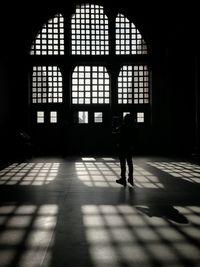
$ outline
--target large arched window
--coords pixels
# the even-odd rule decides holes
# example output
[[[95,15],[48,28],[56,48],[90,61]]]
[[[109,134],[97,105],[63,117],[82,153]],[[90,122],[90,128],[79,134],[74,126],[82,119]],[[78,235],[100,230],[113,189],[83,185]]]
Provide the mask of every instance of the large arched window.
[[[147,47],[146,43],[143,39],[142,36],[139,31],[135,26],[135,25],[128,20],[124,15],[120,14],[118,14],[116,18],[116,27],[116,53],[117,55],[130,54],[147,54]]]
[[[66,125],[80,124],[79,127],[89,127],[91,124],[94,127],[106,127],[113,124],[113,117],[120,116],[122,118],[125,113],[130,112],[134,114],[137,122],[144,124],[149,122],[151,107],[151,89],[151,70],[148,43],[143,37],[135,21],[127,17],[118,10],[113,11],[105,8],[102,5],[85,3],[76,5],[70,14],[63,12],[63,14],[58,13],[44,24],[35,36],[32,41],[30,49],[30,57],[32,58],[31,87],[31,109],[33,120],[36,126],[40,124],[40,130],[46,122],[51,123],[51,127],[56,127],[59,122],[59,130]],[[65,118],[69,119],[69,123],[66,123]]]
[[[104,14],[104,10],[102,6],[85,4],[77,5],[76,9],[75,14],[72,15],[71,22],[71,51],[72,55],[105,55],[109,54],[109,40],[108,21],[108,17]]]
[[[32,55],[64,55],[64,19],[61,14],[57,14],[54,18],[49,20],[42,28],[39,32],[36,37],[33,41],[30,51],[31,56]]]

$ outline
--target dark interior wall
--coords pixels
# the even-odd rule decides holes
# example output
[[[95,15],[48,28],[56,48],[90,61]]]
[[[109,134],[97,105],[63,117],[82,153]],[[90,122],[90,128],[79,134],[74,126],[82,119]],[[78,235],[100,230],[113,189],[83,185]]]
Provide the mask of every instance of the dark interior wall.
[[[3,125],[9,117],[9,113],[10,109],[9,100],[10,99],[9,92],[8,79],[8,75],[6,71],[7,70],[5,62],[4,62],[2,58],[0,61],[0,89],[1,87],[0,94],[0,124]]]
[[[193,153],[195,142],[194,138],[195,132],[195,90],[197,89],[197,85],[195,85],[195,61],[197,57],[197,50],[195,49],[197,41],[195,32],[197,23],[195,19],[188,19],[189,9],[187,13],[185,8],[184,12],[176,11],[169,12],[170,16],[165,15],[157,21],[158,27],[154,26],[153,64],[154,68],[153,73],[153,88],[152,92],[153,96],[153,103],[152,107],[153,111],[153,119],[154,123],[153,132],[156,147],[169,153],[185,153],[189,154]],[[193,36],[191,38],[187,36]]]
[[[27,122],[27,109],[28,105],[27,98],[28,93],[27,86],[27,78],[25,62],[25,56],[26,38],[29,25],[24,17],[25,9],[21,6],[11,2],[3,3],[1,2],[0,10],[1,8],[0,24],[1,35],[0,50],[0,102],[0,161],[6,161],[16,155],[17,130],[23,127]]]
[[[3,153],[4,154],[5,154],[5,150],[4,143],[6,139],[8,133],[7,128],[9,122],[10,112],[11,114],[10,101],[9,103],[10,97],[9,88],[6,70],[5,65],[6,65],[2,58],[1,60],[0,58],[0,130],[1,128],[0,135],[0,141],[1,153],[0,160]]]
[[[148,2],[129,1],[125,0],[120,3],[113,3],[113,1],[99,1],[105,6],[113,7],[113,11],[121,10],[127,17],[134,20],[142,33],[152,45],[152,126],[148,135],[150,145],[149,152],[154,153],[192,153],[198,139],[197,130],[200,126],[195,124],[199,119],[199,108],[197,113],[195,107],[197,93],[195,96],[195,90],[199,91],[198,79],[199,75],[194,76],[197,71],[195,65],[199,66],[196,45],[197,39],[197,18],[188,19],[195,11],[195,7],[189,8],[186,6],[175,9],[173,5],[153,5]],[[22,127],[29,128],[28,105],[28,84],[27,69],[28,67],[26,54],[32,37],[47,19],[64,8],[69,14],[77,1],[57,1],[53,3],[44,1],[34,1],[32,5],[26,4],[5,4],[2,9],[1,24],[3,37],[1,44],[0,67],[1,71],[0,76],[0,117],[1,135],[5,133],[0,142],[5,151],[8,147],[12,147],[10,140],[10,135],[14,137],[14,132],[17,128]]]

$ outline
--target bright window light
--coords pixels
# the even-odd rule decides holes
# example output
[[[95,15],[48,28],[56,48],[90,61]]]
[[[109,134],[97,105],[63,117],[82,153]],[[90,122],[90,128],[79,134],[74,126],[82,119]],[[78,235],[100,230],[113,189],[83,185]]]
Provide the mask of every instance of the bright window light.
[[[32,102],[33,104],[40,103],[62,103],[63,99],[62,86],[62,75],[59,68],[56,66],[33,66],[32,79]]]
[[[50,114],[50,123],[57,123],[57,111],[51,111]]]
[[[101,112],[94,112],[94,122],[97,123],[102,123],[103,121],[103,113]]]
[[[54,18],[49,20],[46,24],[44,24],[42,28],[37,35],[32,44],[30,51],[30,55],[64,55],[64,19],[61,14],[57,14]]]
[[[44,111],[37,111],[37,123],[44,123]]]
[[[60,163],[23,163],[17,164],[19,163],[14,163],[0,171],[0,185],[20,185],[27,186],[25,185],[39,186],[46,185],[54,181],[57,176],[60,165]]]
[[[141,35],[138,29],[136,29],[135,25],[128,20],[123,14],[118,14],[116,18],[115,28],[116,32],[115,36],[116,40],[116,47],[115,45],[116,53],[117,55],[138,54],[147,54],[147,46],[145,41],[143,40]]]
[[[72,104],[109,104],[110,100],[110,99],[109,76],[106,68],[102,66],[77,66],[74,71],[72,75]]]
[[[72,15],[71,20],[71,51],[72,55],[105,55],[109,54],[109,41],[108,22],[108,18],[104,13],[104,9],[102,6],[90,4],[82,4],[76,6],[75,14]]]
[[[17,254],[17,266],[27,266],[27,262],[29,266],[40,266],[44,259],[48,250],[49,256],[51,256],[51,245],[53,235],[57,221],[58,210],[58,206],[56,204],[34,205],[24,204],[20,205],[11,203],[7,203],[0,206],[0,218],[4,218],[5,220],[0,220],[0,225],[1,229],[0,236],[0,246],[1,266],[12,266],[14,261],[15,263]],[[18,253],[23,247],[23,255]]]
[[[144,112],[137,112],[137,122],[140,123],[144,123]]]
[[[174,162],[164,162],[160,161],[162,162],[148,162],[148,164],[169,174],[173,177],[179,178],[195,184],[196,184],[200,183],[200,167],[199,165],[187,162],[178,162],[180,161]]]
[[[75,163],[75,167],[77,176],[84,184],[90,187],[118,187],[115,181],[117,176],[118,177],[120,173],[120,169],[119,162],[111,160],[105,161],[100,160],[93,158],[87,158],[87,160],[83,159],[79,163],[79,161]],[[136,164],[134,166],[134,171],[135,183],[137,187],[142,188],[164,188],[164,185],[160,182],[158,177],[152,173],[147,171]]]
[[[83,124],[87,124],[88,122],[88,111],[79,111],[78,114],[78,123]]]
[[[149,75],[148,66],[146,65],[142,65],[128,66],[124,65],[121,69],[119,74],[118,81],[118,104],[148,104],[149,102]]]
[[[195,214],[195,212],[196,206],[185,206],[187,207],[169,205],[170,212],[177,214],[177,218],[169,215],[159,217],[154,213],[154,209],[147,205],[132,206],[125,203],[124,204],[112,205],[98,205],[92,204],[82,205],[81,210],[83,218],[83,224],[85,228],[85,233],[88,244],[89,253],[92,261],[95,266],[120,266],[121,261],[126,266],[151,266],[153,258],[160,266],[164,265],[168,262],[173,265],[183,266],[182,262],[184,258],[192,265],[198,261],[199,257],[199,250],[197,245],[198,241],[197,233],[195,225],[189,224],[187,218],[193,217],[198,220],[199,212]],[[188,238],[193,241],[195,242],[188,242]]]

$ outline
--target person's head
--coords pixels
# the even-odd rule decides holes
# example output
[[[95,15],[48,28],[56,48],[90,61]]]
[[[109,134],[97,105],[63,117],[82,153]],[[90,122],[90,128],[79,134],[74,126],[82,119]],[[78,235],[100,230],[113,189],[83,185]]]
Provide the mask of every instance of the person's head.
[[[134,123],[134,119],[132,114],[128,113],[130,114],[127,114],[125,115],[123,120],[124,122],[124,124],[129,125],[133,124]]]

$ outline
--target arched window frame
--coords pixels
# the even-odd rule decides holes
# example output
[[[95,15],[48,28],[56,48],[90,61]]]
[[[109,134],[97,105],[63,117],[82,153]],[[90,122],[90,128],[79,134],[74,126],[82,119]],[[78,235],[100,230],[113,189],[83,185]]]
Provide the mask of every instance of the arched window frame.
[[[55,17],[57,18],[59,17],[62,18],[61,23],[63,23],[61,28],[62,30],[61,34],[63,34],[61,39],[62,40],[58,42],[63,46],[60,52],[50,53],[47,52],[51,50],[48,50],[42,54],[42,52],[38,53],[33,53],[30,55],[36,57],[39,55],[50,58],[50,62],[52,62],[52,65],[56,65],[59,66],[60,62],[57,58],[50,56],[59,56],[64,58],[67,60],[70,56],[70,59],[73,63],[73,67],[82,66],[88,66],[87,57],[85,60],[84,57],[90,56],[89,62],[92,62],[91,66],[98,62],[97,66],[103,66],[107,68],[110,79],[110,99],[109,103],[112,111],[112,109],[123,109],[119,106],[122,104],[123,108],[128,109],[124,107],[127,103],[119,103],[118,97],[118,93],[113,93],[118,91],[118,80],[119,76],[116,75],[115,69],[114,65],[110,67],[110,62],[115,64],[115,60],[118,65],[120,65],[120,70],[125,64],[130,65],[125,62],[124,64],[124,58],[121,61],[121,57],[130,57],[129,60],[131,65],[136,64],[138,64],[135,58],[136,56],[140,56],[140,64],[144,63],[143,62],[143,56],[145,65],[145,56],[148,54],[147,45],[146,43],[142,44],[145,49],[138,49],[132,50],[131,41],[129,44],[130,48],[126,50],[122,50],[116,49],[118,39],[120,43],[127,40],[119,37],[117,40],[116,36],[117,32],[116,21],[119,14],[125,18],[125,20],[129,26],[121,29],[123,29],[131,31],[135,26],[131,20],[127,18],[121,13],[117,13],[115,20],[115,30],[114,28],[115,36],[115,42],[114,51],[112,51],[112,57],[114,53],[115,57],[114,60],[109,61],[109,56],[111,56],[109,53],[110,49],[111,42],[110,37],[110,32],[106,33],[106,38],[104,41],[103,49],[97,49],[97,52],[91,52],[96,50],[88,49],[88,55],[87,53],[87,49],[84,53],[81,49],[77,49],[78,53],[73,53],[71,49],[73,45],[71,35],[72,28],[67,26],[64,30],[65,22],[65,17],[59,14],[55,15],[54,18],[48,20],[48,21],[45,25],[54,20]],[[64,93],[65,97],[67,94],[71,98],[68,103],[73,103],[72,98],[73,93],[72,88],[72,76],[68,76],[67,82],[67,86],[71,86],[71,94]],[[110,30],[110,17],[104,13],[104,17],[106,20],[105,26],[106,24],[106,30]],[[134,104],[134,100],[128,108],[130,111],[138,108]],[[95,5],[91,6],[93,10],[100,8],[100,10],[103,10],[101,5]],[[141,103],[140,102],[141,106],[139,111],[143,112],[142,105],[150,105],[150,99],[147,103]],[[70,50],[69,54],[64,51],[69,42],[70,44]],[[135,28],[136,36],[140,36],[140,32]],[[86,8],[90,4],[81,4],[83,5],[78,5],[79,7],[85,5]],[[64,39],[65,41],[67,34],[67,43],[64,44]],[[72,11],[71,20],[75,14]],[[95,60],[90,60],[92,56]],[[130,32],[129,36],[134,33]],[[39,51],[43,51],[41,47]],[[113,83],[113,75],[115,79]],[[40,35],[42,32],[42,28],[40,32]],[[66,103],[65,99],[62,100],[67,104]],[[102,104],[108,104],[107,102]],[[149,86],[149,91],[151,90]],[[54,50],[57,51],[57,48]],[[84,38],[88,36],[86,35]],[[48,37],[47,42],[48,44]],[[76,10],[77,6],[75,9]],[[68,20],[69,22],[69,17]],[[108,24],[107,22],[108,19]],[[149,95],[150,96],[150,91]],[[113,100],[114,97],[114,102]],[[65,86],[66,87],[66,83]]]

